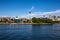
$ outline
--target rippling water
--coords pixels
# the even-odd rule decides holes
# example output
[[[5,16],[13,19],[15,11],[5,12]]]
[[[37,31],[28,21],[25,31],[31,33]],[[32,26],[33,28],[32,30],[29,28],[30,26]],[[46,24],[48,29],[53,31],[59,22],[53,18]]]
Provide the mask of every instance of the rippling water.
[[[60,24],[37,24],[39,25],[35,24],[36,25],[32,24],[0,24],[0,40],[60,40]]]

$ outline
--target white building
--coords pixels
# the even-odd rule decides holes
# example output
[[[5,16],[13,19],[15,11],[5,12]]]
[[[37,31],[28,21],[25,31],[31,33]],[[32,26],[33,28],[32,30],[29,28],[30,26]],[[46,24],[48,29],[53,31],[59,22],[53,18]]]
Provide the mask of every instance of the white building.
[[[56,21],[56,16],[53,16],[49,15],[48,19],[53,19],[51,20]]]
[[[60,18],[59,15],[56,19],[56,21],[60,21]]]

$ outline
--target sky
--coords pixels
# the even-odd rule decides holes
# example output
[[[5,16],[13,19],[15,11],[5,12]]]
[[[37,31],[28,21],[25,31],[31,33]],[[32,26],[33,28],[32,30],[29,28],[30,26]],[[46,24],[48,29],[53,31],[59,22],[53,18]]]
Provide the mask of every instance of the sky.
[[[60,0],[0,0],[0,16],[11,16],[11,17],[15,16],[24,17],[29,17],[27,16],[31,15],[31,17],[38,17],[42,15],[60,15]],[[29,11],[31,11],[31,14],[29,14]]]

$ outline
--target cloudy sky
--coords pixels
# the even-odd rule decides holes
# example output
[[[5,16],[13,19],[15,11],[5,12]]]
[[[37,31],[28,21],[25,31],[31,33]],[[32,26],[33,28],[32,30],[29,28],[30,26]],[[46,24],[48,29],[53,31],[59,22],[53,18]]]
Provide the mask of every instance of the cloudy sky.
[[[0,0],[0,16],[13,16],[26,17],[30,16],[33,17],[40,17],[42,15],[47,15],[45,16],[52,15],[60,15],[60,0]],[[31,11],[31,14],[29,14],[29,11]]]

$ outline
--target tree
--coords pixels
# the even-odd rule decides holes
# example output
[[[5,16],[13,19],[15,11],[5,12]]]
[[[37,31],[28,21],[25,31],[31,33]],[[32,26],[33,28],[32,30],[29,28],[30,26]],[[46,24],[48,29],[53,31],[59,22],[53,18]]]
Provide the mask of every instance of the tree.
[[[37,22],[37,18],[33,17],[32,20],[33,23],[36,23]]]
[[[33,23],[52,23],[54,22],[50,19],[46,18],[37,18],[33,17],[32,20]]]

